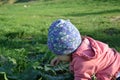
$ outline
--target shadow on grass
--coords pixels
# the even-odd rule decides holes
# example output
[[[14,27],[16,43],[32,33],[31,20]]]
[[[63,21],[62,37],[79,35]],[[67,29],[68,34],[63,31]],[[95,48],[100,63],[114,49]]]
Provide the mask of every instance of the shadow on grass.
[[[47,36],[42,34],[31,36],[32,35],[27,35],[23,32],[11,32],[6,34],[2,37],[0,37],[0,47],[3,47],[9,49],[16,49],[29,47],[28,48],[31,46],[35,46],[37,44],[41,44],[46,45]]]
[[[75,16],[73,17],[82,16],[93,15],[106,14],[111,13],[115,13],[120,12],[120,9],[116,9],[112,10],[107,10],[95,12],[85,13],[74,13],[63,15],[66,16]]]
[[[118,28],[105,28],[107,29],[100,30],[96,30],[93,32],[86,32],[84,33],[83,31],[83,35],[84,34],[91,37],[95,39],[103,42],[107,44],[112,48],[114,48],[120,52],[120,29]]]
[[[9,49],[14,49],[18,48],[17,49],[21,48],[25,48],[29,49],[31,46],[35,46],[40,44],[45,45],[47,44],[47,35],[41,34],[40,34],[33,36],[29,35],[28,37],[24,32],[12,32],[5,34],[3,39],[1,36],[0,41],[0,45],[1,43],[0,47],[3,47]],[[85,31],[85,35],[87,35],[99,40],[100,40],[106,43],[110,44],[111,47],[120,47],[120,42],[119,44],[120,38],[120,29],[118,28],[105,28],[107,29],[100,30],[96,30],[93,32],[89,32]],[[40,47],[42,47],[41,45]],[[84,32],[83,33],[84,35]]]
[[[17,0],[16,3],[20,3],[19,2],[21,3],[24,2],[35,1],[37,0]]]

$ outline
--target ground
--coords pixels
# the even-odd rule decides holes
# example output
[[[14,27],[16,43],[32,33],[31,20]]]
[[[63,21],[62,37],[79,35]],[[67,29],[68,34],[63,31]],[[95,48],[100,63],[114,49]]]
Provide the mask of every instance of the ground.
[[[109,44],[110,47],[114,47],[116,50],[120,51],[120,42],[119,44],[120,38],[120,1],[118,0],[87,0],[56,0],[42,0],[38,1],[34,1],[23,3],[8,4],[0,5],[0,80],[56,80],[73,80],[73,76],[69,72],[68,68],[68,64],[63,65],[63,63],[59,64],[58,66],[52,67],[49,64],[50,60],[55,56],[52,52],[50,52],[47,46],[47,37],[48,29],[51,23],[55,20],[61,18],[66,19],[70,19],[70,20],[79,30],[81,34],[82,35],[86,35],[102,41]]]

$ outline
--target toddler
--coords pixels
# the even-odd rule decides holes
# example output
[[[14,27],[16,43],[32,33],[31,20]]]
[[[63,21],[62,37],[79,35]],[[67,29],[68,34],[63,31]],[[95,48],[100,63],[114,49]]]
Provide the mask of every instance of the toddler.
[[[120,55],[116,50],[111,48],[106,44],[97,40],[94,39],[90,37],[84,36],[86,37],[81,37],[81,36],[77,28],[68,20],[59,19],[55,21],[51,24],[51,25],[48,32],[48,41],[47,41],[49,49],[54,53],[58,55],[51,61],[51,65],[55,66],[56,65],[61,61],[65,61],[70,62],[70,69],[74,74],[74,80],[93,80],[90,78],[94,75],[96,76],[97,80],[113,80],[117,78],[117,80],[120,80],[119,78],[120,74]]]

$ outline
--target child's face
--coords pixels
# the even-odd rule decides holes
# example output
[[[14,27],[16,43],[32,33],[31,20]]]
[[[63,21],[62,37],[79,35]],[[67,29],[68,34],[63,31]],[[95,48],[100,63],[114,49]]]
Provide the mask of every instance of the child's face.
[[[53,66],[54,66],[58,64],[62,61],[63,62],[69,62],[73,59],[71,59],[71,55],[60,55],[55,57],[51,60],[50,64]]]
[[[59,55],[58,57],[61,61],[66,62],[70,62],[71,60],[71,55]]]

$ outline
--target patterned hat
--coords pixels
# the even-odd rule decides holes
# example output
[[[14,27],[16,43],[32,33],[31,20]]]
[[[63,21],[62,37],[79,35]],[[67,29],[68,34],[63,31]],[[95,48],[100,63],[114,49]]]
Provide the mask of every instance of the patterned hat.
[[[49,49],[53,52],[58,55],[65,55],[69,54],[73,52],[77,49],[81,42],[81,37],[79,32],[77,28],[68,20],[59,19],[57,20],[51,24],[51,25],[48,31],[48,42],[47,42]]]

